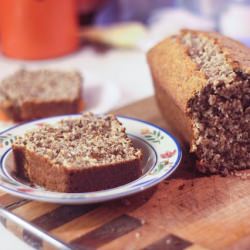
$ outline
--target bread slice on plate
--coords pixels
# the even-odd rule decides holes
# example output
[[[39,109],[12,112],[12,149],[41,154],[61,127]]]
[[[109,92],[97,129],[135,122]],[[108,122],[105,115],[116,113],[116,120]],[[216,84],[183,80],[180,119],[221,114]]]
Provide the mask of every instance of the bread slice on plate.
[[[94,191],[112,188],[128,183],[140,177],[142,173],[141,166],[142,153],[140,149],[136,149],[126,134],[125,129],[114,115],[96,116],[91,113],[86,113],[79,117],[63,120],[53,125],[44,124],[44,125],[28,132],[23,136],[18,138],[12,145],[17,171],[17,175],[25,177],[31,182],[52,191],[65,192],[85,192]]]
[[[152,49],[148,54],[148,60],[151,70],[154,82],[156,93],[156,97],[164,117],[169,121],[176,130],[176,135],[189,142],[191,151],[197,156],[197,168],[204,173],[220,173],[225,175],[234,170],[250,168],[250,71],[250,49],[236,41],[213,32],[204,32],[188,30],[184,30],[178,35],[166,39]]]
[[[75,71],[66,71],[46,70],[48,69],[30,71],[22,69],[10,76],[2,80],[0,84],[0,109],[4,111],[5,114],[15,121],[22,121],[58,115],[77,113],[82,97],[82,79],[79,73]]]

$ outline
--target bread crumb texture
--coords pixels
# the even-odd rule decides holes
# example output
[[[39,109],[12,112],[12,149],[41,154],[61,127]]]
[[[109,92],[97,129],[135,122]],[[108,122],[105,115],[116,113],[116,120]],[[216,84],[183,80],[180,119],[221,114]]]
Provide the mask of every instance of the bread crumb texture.
[[[82,82],[81,75],[76,71],[60,71],[44,69],[45,70],[38,70],[30,71],[23,69],[18,71],[6,78],[1,81],[0,86],[0,104],[4,106],[5,104],[10,103],[14,106],[20,106],[26,102],[42,102],[61,101],[65,100],[70,101],[74,100],[78,98],[81,87]]]
[[[68,168],[86,168],[110,165],[142,158],[142,150],[134,148],[131,139],[127,136],[124,128],[114,115],[96,116],[89,112],[83,114],[82,117],[63,120],[53,125],[45,124],[40,127],[27,132],[24,136],[20,137],[15,141],[14,146],[19,147],[24,147],[29,151],[46,158],[54,165],[61,166]]]
[[[193,122],[194,139],[190,150],[196,154],[198,159],[198,167],[200,171],[204,172],[228,174],[230,170],[250,168],[250,75],[242,70],[238,69],[234,69],[223,49],[217,42],[217,40],[210,37],[204,33],[200,32],[185,31],[180,35],[180,39],[183,45],[186,46],[188,54],[197,65],[197,70],[204,72],[207,79],[207,85],[203,88],[190,99],[187,104],[188,108],[188,113]]]

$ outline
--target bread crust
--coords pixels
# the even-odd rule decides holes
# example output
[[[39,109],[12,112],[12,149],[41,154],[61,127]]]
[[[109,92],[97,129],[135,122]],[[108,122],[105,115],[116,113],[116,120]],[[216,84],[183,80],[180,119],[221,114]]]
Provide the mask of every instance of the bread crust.
[[[79,192],[88,192],[102,190],[116,187],[130,182],[140,177],[142,172],[140,163],[142,159],[137,159],[119,163],[117,164],[113,164],[88,168],[69,168],[52,164],[48,159],[28,150],[24,147],[15,145],[12,145],[16,167],[17,175],[25,177],[30,181],[52,191],[72,193]]]
[[[187,33],[196,34],[200,36],[204,36],[214,44],[218,46],[221,51],[225,56],[226,61],[232,68],[234,72],[241,72],[245,74],[250,74],[250,49],[246,47],[238,42],[214,32],[204,32],[188,30],[183,30],[179,36],[173,36],[164,40],[149,51],[147,56],[155,88],[155,95],[164,118],[175,128],[175,134],[182,140],[184,140],[189,143],[192,151],[194,150],[194,141],[195,135],[194,122],[188,114],[187,107],[189,100],[193,98],[195,94],[201,92],[209,83],[206,76],[202,70],[200,70],[196,64],[188,54],[188,50],[180,40]],[[204,171],[202,161],[200,161],[197,166],[203,173]]]
[[[184,111],[180,109],[180,108],[175,102],[171,95],[163,88],[159,85],[155,85],[155,91],[156,89],[155,95],[157,102],[158,105],[164,118],[166,119],[172,130],[171,131],[177,136],[180,141],[185,143],[185,144],[191,141],[193,137],[192,132],[192,123],[191,119],[187,116],[186,115]]]
[[[180,41],[178,36],[173,36],[164,40],[150,50],[147,55],[148,62],[151,70],[155,85],[159,85],[164,90],[169,93],[180,109],[184,112],[186,112],[188,100],[207,85],[207,79],[204,73],[198,69],[197,65],[192,60],[188,54],[187,50],[184,45]],[[182,32],[183,36],[187,32],[204,36],[219,46],[225,55],[228,63],[236,70],[246,73],[250,73],[250,49],[238,42],[214,32],[207,32],[188,30],[183,30]]]
[[[77,113],[82,110],[83,106],[82,86],[83,78],[77,71],[76,73],[77,75],[76,84],[70,88],[76,92],[72,95],[64,89],[63,85],[59,86],[62,93],[66,93],[66,95],[60,96],[56,96],[49,98],[39,97],[39,86],[35,85],[36,89],[38,95],[33,96],[29,92],[25,93],[27,98],[23,99],[19,97],[14,98],[10,98],[5,92],[5,84],[0,91],[0,95],[1,99],[0,104],[0,109],[9,117],[13,120],[17,122],[30,120],[47,117],[68,114],[72,114]],[[15,87],[16,80],[23,71],[26,72],[25,70],[21,70],[2,81],[9,81],[6,86],[10,85]],[[29,87],[32,86],[32,79],[28,79]],[[44,81],[48,86],[49,88],[49,81]],[[49,92],[53,94],[53,88],[51,88]],[[45,76],[49,71],[44,70]],[[12,78],[14,77],[16,78],[13,84]],[[28,72],[27,70],[28,75],[30,73],[34,74],[32,71]],[[16,89],[17,93],[19,90],[17,87]],[[22,86],[20,83],[18,86]]]
[[[177,106],[184,112],[185,112],[187,108],[186,105],[189,99],[197,93],[201,89],[206,85],[206,78],[203,72],[199,71],[196,64],[190,58],[187,53],[187,49],[182,45],[177,37],[173,36],[164,40],[149,51],[147,56],[149,64],[155,84],[161,86],[161,88],[171,95],[172,99],[175,100]]]
[[[164,119],[168,121],[172,119],[173,113],[177,116],[179,120],[178,126],[174,125],[176,134],[179,138],[179,139],[192,144],[193,137],[192,130],[193,122],[187,115],[187,101],[206,85],[206,78],[203,72],[199,71],[196,64],[191,59],[188,55],[187,50],[180,42],[177,37],[173,36],[164,40],[149,51],[147,55],[148,62],[150,67],[155,88],[156,99],[163,114]],[[166,100],[171,100],[167,102]]]
[[[62,115],[78,113],[79,112],[79,108],[81,104],[81,99],[80,95],[77,99],[73,100],[64,100],[58,101],[44,102],[40,101],[40,102],[36,101],[36,102],[31,101],[22,103],[22,105],[20,106],[15,106],[11,104],[6,106],[1,107],[4,112],[5,113],[12,119],[15,121],[19,122],[23,121],[36,119],[41,118],[54,116],[58,115]]]
[[[228,37],[226,37],[218,33],[214,32],[197,31],[185,29],[186,30],[182,30],[182,34],[189,32],[189,33],[198,34],[207,38],[215,44],[217,44],[221,50],[224,54],[228,63],[230,64],[235,71],[239,71],[243,72],[247,74],[250,74],[250,48],[249,48],[245,46],[241,43]]]

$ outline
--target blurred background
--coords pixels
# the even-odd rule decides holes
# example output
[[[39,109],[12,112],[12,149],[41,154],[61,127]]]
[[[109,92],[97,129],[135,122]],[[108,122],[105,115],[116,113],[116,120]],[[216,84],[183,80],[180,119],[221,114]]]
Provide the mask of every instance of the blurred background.
[[[203,30],[213,30],[239,40],[246,44],[250,44],[250,1],[245,0],[115,0],[0,0],[0,79],[20,68],[34,69],[41,68],[56,68],[77,69],[82,73],[84,80],[84,97],[88,109],[98,113],[107,112],[111,109],[119,107],[154,94],[146,60],[146,52],[159,41],[168,36],[178,32],[181,28],[189,28]],[[28,249],[28,247],[19,241],[0,226],[0,242],[6,249]]]
[[[121,106],[153,94],[153,90],[146,62],[145,53],[158,42],[167,36],[174,34],[183,28],[189,28],[203,30],[215,30],[248,44],[250,36],[250,1],[245,0],[130,0],[0,0],[0,79],[21,67],[32,68],[50,67],[59,68],[74,68],[82,72],[85,79],[85,96],[88,108],[98,112],[106,112],[111,108]]]

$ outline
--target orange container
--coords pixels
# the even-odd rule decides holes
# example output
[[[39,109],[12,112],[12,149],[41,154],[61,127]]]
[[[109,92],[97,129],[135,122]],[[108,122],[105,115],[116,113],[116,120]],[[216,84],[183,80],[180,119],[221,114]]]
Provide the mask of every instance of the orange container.
[[[21,59],[42,59],[64,55],[77,49],[79,44],[76,3],[75,0],[0,0],[1,47],[3,52],[8,56]]]

